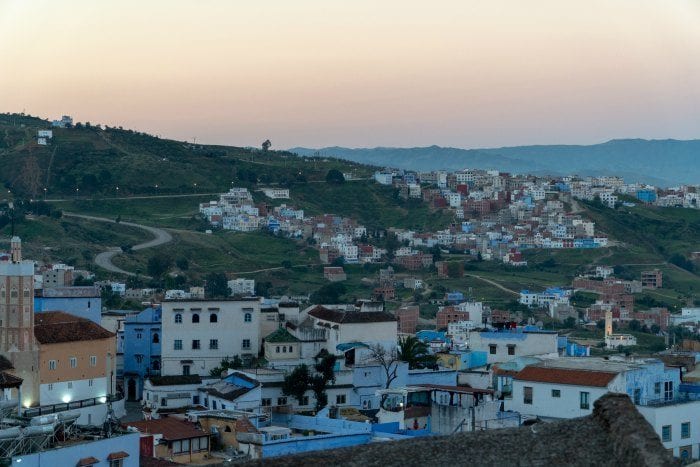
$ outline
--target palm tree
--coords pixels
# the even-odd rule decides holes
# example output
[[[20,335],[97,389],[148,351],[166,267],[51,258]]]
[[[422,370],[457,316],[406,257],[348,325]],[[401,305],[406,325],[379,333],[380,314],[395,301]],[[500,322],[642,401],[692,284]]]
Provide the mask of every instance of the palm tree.
[[[399,347],[398,355],[400,360],[409,363],[409,369],[415,369],[431,365],[435,363],[436,357],[428,353],[428,345],[414,336],[407,336],[407,337],[400,339],[398,343]]]

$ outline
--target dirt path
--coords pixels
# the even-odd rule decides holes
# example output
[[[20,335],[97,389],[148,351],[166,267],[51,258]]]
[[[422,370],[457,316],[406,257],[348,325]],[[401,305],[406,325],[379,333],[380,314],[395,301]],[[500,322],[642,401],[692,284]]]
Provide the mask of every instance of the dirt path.
[[[507,288],[500,284],[490,279],[485,278],[477,275],[471,274],[465,274],[466,277],[471,277],[482,281],[490,284],[508,293],[518,296],[521,295],[517,292],[511,289]]]
[[[159,246],[171,242],[172,238],[171,234],[162,229],[129,222],[122,221],[120,224],[138,228],[147,231],[155,237],[145,242],[136,245],[131,248],[134,250],[140,250]],[[112,262],[113,257],[123,252],[120,247],[110,247],[109,249],[96,255],[94,261],[97,266],[112,272],[132,276],[137,275],[133,272],[127,271],[115,266]],[[99,222],[116,223],[116,220],[105,218],[64,212],[64,216]]]

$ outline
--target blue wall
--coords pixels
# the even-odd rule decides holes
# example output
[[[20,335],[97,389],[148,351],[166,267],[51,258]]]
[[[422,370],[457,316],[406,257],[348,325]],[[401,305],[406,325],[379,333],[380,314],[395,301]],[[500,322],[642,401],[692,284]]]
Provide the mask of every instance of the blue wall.
[[[129,397],[129,380],[134,378],[136,386],[136,398],[140,399],[142,392],[144,377],[148,374],[159,374],[160,368],[161,346],[162,339],[161,308],[148,308],[137,315],[128,317],[124,324],[124,367],[125,389]]]
[[[429,384],[455,386],[457,385],[457,372],[453,370],[439,370],[435,371],[431,370],[410,370],[408,376],[408,385]]]
[[[102,309],[101,297],[36,297],[34,300],[34,311],[37,313],[48,311],[63,311],[72,315],[88,319],[98,324],[101,324],[101,307]]]
[[[21,467],[52,467],[75,466],[80,459],[93,456],[100,461],[94,466],[108,467],[110,464],[106,457],[111,453],[123,451],[130,455],[122,460],[125,467],[139,467],[139,433],[129,433],[124,435],[87,442],[70,445],[63,447],[26,455],[12,457],[12,466]]]

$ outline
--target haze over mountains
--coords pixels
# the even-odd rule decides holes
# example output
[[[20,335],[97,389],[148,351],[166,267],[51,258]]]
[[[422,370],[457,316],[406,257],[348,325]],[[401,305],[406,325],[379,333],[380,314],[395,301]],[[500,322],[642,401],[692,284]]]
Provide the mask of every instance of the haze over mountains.
[[[315,149],[297,147],[289,150],[294,153],[307,156],[316,155],[340,158],[362,163],[420,171],[435,170],[455,170],[465,168],[493,169],[515,173],[563,175],[575,174],[583,176],[618,175],[630,182],[636,181],[661,186],[672,186],[680,184],[700,184],[700,140],[671,140],[617,139],[600,144],[590,145],[542,145],[479,149],[465,149],[435,146],[410,148],[384,147],[355,149],[340,147],[330,147]]]

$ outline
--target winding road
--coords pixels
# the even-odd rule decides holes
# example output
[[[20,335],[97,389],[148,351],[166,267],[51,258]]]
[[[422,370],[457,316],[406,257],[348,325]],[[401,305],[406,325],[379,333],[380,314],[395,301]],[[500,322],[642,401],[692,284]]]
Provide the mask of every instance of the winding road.
[[[171,234],[162,229],[124,221],[119,224],[142,229],[152,234],[154,238],[148,241],[133,246],[131,250],[140,250],[159,246],[171,242],[172,238]],[[112,272],[131,276],[135,276],[135,273],[121,269],[112,263],[113,257],[123,252],[120,247],[113,247],[95,256],[94,262],[98,266]],[[97,222],[116,223],[115,220],[107,218],[63,212],[63,216],[83,219]]]

